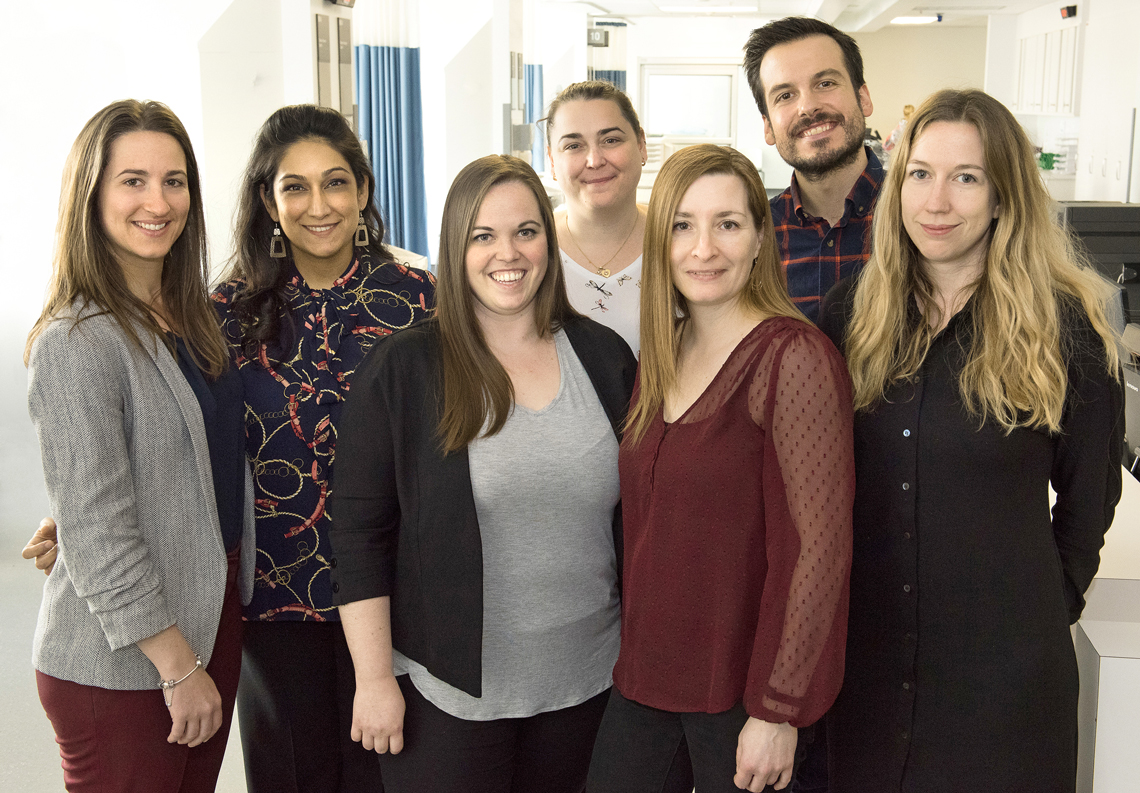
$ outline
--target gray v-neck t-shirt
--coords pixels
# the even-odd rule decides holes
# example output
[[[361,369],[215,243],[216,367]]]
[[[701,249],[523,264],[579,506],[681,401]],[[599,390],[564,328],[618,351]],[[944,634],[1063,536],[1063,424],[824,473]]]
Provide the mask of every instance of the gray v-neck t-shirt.
[[[472,720],[525,717],[578,704],[609,688],[620,641],[620,609],[611,519],[620,495],[618,479],[618,443],[594,388],[563,331],[554,334],[562,382],[551,403],[537,411],[516,405],[501,431],[490,438],[479,438],[468,446],[471,482],[482,541],[483,574],[482,698],[475,698],[433,677],[424,667],[396,652],[396,670],[407,670],[420,694],[451,716]]]

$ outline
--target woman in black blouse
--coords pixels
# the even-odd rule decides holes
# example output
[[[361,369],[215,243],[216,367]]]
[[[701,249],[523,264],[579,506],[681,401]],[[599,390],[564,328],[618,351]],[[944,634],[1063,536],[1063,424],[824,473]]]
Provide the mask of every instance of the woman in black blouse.
[[[855,537],[844,686],[830,716],[831,791],[936,792],[998,790],[1067,793],[1075,788],[1078,678],[1069,625],[1078,620],[1121,489],[1122,394],[1115,343],[1104,318],[1098,281],[1079,261],[1066,234],[1051,223],[1031,144],[1013,116],[997,101],[979,91],[941,91],[928,99],[909,122],[877,208],[871,260],[859,280],[837,284],[825,302],[823,327],[846,354],[854,383],[856,464]],[[1058,494],[1051,517],[1049,486]]]

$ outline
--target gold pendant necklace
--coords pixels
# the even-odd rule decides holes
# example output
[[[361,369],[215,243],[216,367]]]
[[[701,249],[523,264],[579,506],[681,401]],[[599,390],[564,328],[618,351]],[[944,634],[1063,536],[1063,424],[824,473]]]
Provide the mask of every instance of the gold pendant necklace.
[[[611,271],[608,266],[618,255],[628,242],[637,226],[640,215],[639,212],[634,223],[626,237],[614,253],[605,263],[600,266],[594,264],[585,251],[576,239],[571,229],[568,215],[566,219],[567,230],[572,241],[586,259],[589,265],[595,269],[597,274],[604,278],[610,277]]]

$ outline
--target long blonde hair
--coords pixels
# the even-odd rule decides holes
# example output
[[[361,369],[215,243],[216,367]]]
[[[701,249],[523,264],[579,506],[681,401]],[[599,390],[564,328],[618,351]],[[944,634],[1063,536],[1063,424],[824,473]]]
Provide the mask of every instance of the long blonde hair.
[[[788,296],[784,271],[778,254],[769,202],[755,166],[746,156],[727,146],[701,144],[681,149],[665,162],[654,184],[648,210],[643,251],[642,291],[640,305],[640,352],[639,397],[626,422],[626,437],[635,443],[641,439],[653,417],[664,403],[665,397],[676,385],[680,327],[689,317],[688,304],[672,280],[672,229],[677,209],[687,191],[699,177],[714,174],[728,174],[738,176],[744,185],[750,214],[761,239],[759,254],[740,297],[743,307],[748,311],[771,316],[786,316],[807,321]]]
[[[511,411],[514,395],[510,377],[488,346],[475,313],[474,298],[466,274],[466,256],[480,208],[488,192],[496,185],[512,182],[522,183],[535,195],[547,240],[547,270],[534,298],[536,326],[540,337],[547,337],[577,314],[569,303],[562,271],[551,203],[531,166],[516,157],[490,154],[469,164],[456,177],[447,196],[443,212],[436,297],[436,318],[440,327],[442,362],[443,394],[439,434],[444,454],[460,450],[476,438],[487,423],[486,437],[501,430]]]
[[[160,293],[164,315],[183,338],[193,360],[209,377],[216,378],[227,369],[228,355],[207,290],[208,272],[203,205],[198,169],[187,131],[172,111],[160,102],[124,100],[107,105],[88,121],[74,143],[65,164],[51,280],[45,305],[27,340],[24,359],[27,364],[33,342],[46,327],[79,299],[99,309],[85,317],[110,313],[133,343],[143,346],[135,327],[140,326],[151,336],[162,340],[174,351],[149,306],[131,293],[108,239],[99,208],[99,195],[113,143],[124,135],[135,131],[158,132],[174,137],[185,154],[190,205],[185,227],[167,254],[161,277]]]
[[[856,410],[875,407],[890,385],[913,378],[927,355],[941,320],[932,282],[922,268],[920,254],[902,224],[901,191],[913,145],[930,124],[941,121],[970,123],[980,132],[984,155],[984,168],[999,201],[1000,213],[991,228],[984,268],[972,296],[970,345],[958,383],[963,406],[982,420],[996,420],[1007,432],[1019,427],[1060,429],[1067,383],[1065,339],[1062,335],[1062,320],[1067,309],[1081,308],[1102,340],[1107,371],[1116,373],[1119,353],[1104,314],[1102,286],[1068,236],[1050,217],[1050,200],[1036,169],[1031,143],[1015,118],[1000,102],[978,90],[943,90],[932,95],[919,107],[907,126],[875,211],[871,257],[858,282],[845,342],[848,365],[853,379]],[[913,297],[933,321],[917,320],[907,312]]]

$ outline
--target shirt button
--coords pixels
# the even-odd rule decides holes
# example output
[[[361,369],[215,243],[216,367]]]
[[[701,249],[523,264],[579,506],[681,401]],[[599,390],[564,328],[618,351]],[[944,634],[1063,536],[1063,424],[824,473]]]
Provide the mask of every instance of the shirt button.
[[[335,594],[339,592],[339,584],[334,582],[332,585],[332,590]]]
[[[911,587],[908,583],[903,586],[903,591],[907,593],[911,592]],[[336,586],[334,583],[334,591],[336,591]]]
[[[834,246],[834,240],[828,240],[827,243],[827,245],[829,248]]]
[[[909,682],[904,682],[903,685],[903,689],[909,691],[911,686],[910,686]]]
[[[336,558],[331,558],[329,561],[329,565],[332,569],[337,567],[337,562]]]
[[[909,532],[904,532],[904,538],[909,540],[911,537],[911,533]]]
[[[909,490],[910,485],[909,484],[909,483],[904,482],[902,485],[902,489],[905,491]]]
[[[909,437],[911,433],[909,429],[904,429],[902,433],[904,437]]]

